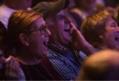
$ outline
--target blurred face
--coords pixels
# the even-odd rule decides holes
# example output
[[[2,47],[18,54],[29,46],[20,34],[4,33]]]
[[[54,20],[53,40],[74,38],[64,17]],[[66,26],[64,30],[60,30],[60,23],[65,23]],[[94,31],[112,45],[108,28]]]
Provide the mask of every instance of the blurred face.
[[[109,18],[106,23],[105,26],[106,26],[105,29],[104,37],[103,38],[105,42],[105,45],[106,43],[109,48],[118,49],[119,51],[119,28],[116,21],[114,19],[110,18]]]
[[[64,16],[62,14],[64,13],[59,13],[57,17],[57,28],[59,36],[60,39],[59,39],[61,43],[67,45],[71,40],[71,35],[70,30],[71,26],[70,28],[70,23],[68,19]]]
[[[32,4],[32,0],[14,0],[14,4],[16,5],[16,9],[17,7],[21,9],[25,9],[30,8]]]
[[[48,43],[50,33],[46,26],[46,24],[44,20],[42,19],[44,18],[40,18],[34,22],[32,26],[32,29],[30,30],[32,30],[30,35],[29,36],[29,41],[30,47],[29,45],[30,49],[31,50],[33,50],[31,51],[37,54],[47,54],[48,52],[47,45],[47,41]]]
[[[77,0],[75,1],[79,4],[77,5],[80,5],[86,9],[91,9],[95,7],[96,1],[97,0],[83,0],[79,1],[81,0]]]
[[[24,1],[24,3],[25,5],[24,5],[26,8],[31,7],[32,3],[32,0],[22,0],[20,1]],[[25,3],[26,3],[27,4],[25,4]]]

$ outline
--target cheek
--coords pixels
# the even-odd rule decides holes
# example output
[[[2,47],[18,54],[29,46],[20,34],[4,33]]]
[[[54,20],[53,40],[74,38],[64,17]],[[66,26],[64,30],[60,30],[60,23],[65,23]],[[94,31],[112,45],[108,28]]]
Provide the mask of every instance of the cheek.
[[[62,22],[59,22],[57,25],[57,29],[58,33],[59,37],[58,35],[60,41],[64,42],[68,42],[71,38],[70,33],[67,31],[65,31],[65,27],[68,25],[66,25]]]
[[[60,27],[58,30],[60,37],[67,37],[65,38],[69,37],[69,32],[64,30],[64,27]]]
[[[42,45],[43,41],[42,37],[37,37],[34,39],[34,43],[37,45]]]
[[[40,36],[38,35],[32,35],[30,40],[30,44],[31,42],[32,46],[36,46],[42,43],[42,40]]]
[[[69,33],[64,31],[65,32],[60,32],[59,37],[60,42],[64,43],[62,44],[67,44],[71,41],[71,37]]]
[[[116,40],[117,36],[115,32],[107,32],[105,35],[106,42],[110,44],[114,44],[112,45],[117,44],[119,43],[119,41]]]
[[[44,47],[43,42],[40,40],[34,40],[36,39],[32,40],[31,47],[31,48],[37,52],[42,50]]]
[[[63,29],[66,25],[65,26],[64,20],[60,20],[58,21],[57,22],[57,26],[59,30],[63,30]]]
[[[104,36],[104,38],[107,42],[112,41],[113,41],[114,38],[113,35],[114,37],[113,33],[109,32],[106,32]]]

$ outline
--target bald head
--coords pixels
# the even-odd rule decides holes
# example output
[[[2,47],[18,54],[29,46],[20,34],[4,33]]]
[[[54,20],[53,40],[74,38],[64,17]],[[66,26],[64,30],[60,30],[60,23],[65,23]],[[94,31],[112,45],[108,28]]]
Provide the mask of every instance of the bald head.
[[[88,81],[95,80],[119,80],[119,52],[112,50],[104,50],[106,51],[102,51],[98,52],[86,59],[86,61],[85,61],[83,66],[82,67],[80,74],[78,78],[78,80],[90,80]]]

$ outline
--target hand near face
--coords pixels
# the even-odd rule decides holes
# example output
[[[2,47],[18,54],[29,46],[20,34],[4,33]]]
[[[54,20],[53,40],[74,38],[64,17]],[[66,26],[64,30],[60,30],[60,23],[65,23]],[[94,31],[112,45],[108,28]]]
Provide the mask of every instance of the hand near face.
[[[95,50],[91,44],[86,40],[82,34],[72,22],[70,22],[70,27],[71,27],[70,31],[72,36],[72,42],[71,43],[74,48],[78,50],[83,50],[85,53],[90,54],[94,52],[95,52]]]
[[[93,49],[92,45],[89,44],[85,39],[81,33],[73,23],[72,19],[70,17],[66,16],[65,12],[62,12],[58,14],[57,19],[58,23],[57,21],[58,25],[58,27],[57,25],[60,37],[60,40],[62,37],[62,42],[66,45],[67,45],[73,49],[78,50],[83,50],[87,52],[85,53],[93,53],[91,52],[95,50],[91,50]]]
[[[75,26],[71,21],[70,23],[70,28],[71,26],[70,30],[72,37],[72,42],[75,48],[76,47],[78,49],[83,49],[81,48],[85,45],[86,41],[81,33]]]

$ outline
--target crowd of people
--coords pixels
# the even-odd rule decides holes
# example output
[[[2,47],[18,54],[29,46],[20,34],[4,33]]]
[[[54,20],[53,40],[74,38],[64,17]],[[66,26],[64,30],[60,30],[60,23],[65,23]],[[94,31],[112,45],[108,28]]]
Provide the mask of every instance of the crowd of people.
[[[119,80],[119,4],[118,0],[0,0],[0,80],[13,80],[17,81],[38,80],[52,80],[81,81],[88,80],[86,81],[99,80]]]

